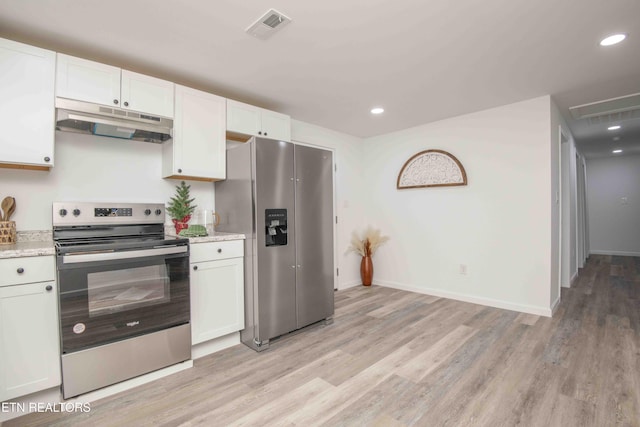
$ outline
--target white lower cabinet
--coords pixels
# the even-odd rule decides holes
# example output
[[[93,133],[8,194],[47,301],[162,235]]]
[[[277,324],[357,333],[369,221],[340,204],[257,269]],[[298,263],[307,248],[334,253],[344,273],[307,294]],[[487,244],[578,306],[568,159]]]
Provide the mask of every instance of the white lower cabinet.
[[[198,344],[244,329],[244,281],[243,240],[234,241],[195,243],[191,245],[191,273],[190,278],[192,345]]]
[[[30,257],[0,260],[0,277],[4,278],[0,284],[0,402],[57,386],[61,383],[60,368],[59,338],[57,308],[57,292],[55,278],[55,265],[53,257]],[[45,271],[50,280],[31,283],[23,283],[34,278],[41,279]]]

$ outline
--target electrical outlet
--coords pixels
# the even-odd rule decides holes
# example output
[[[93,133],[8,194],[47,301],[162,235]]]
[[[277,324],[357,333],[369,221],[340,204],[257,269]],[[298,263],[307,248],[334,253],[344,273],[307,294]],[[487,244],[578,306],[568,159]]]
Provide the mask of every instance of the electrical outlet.
[[[464,275],[468,275],[468,268],[466,264],[460,264],[459,267],[459,274]]]

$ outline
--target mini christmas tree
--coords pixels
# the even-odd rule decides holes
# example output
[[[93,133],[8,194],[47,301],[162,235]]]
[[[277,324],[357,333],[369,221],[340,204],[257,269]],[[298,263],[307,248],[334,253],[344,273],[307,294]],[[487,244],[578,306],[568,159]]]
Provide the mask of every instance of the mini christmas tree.
[[[180,229],[189,227],[186,224],[190,219],[193,212],[198,205],[191,205],[195,199],[190,197],[190,185],[186,185],[183,180],[180,185],[176,187],[176,195],[171,198],[166,210],[172,218],[173,223],[176,227],[176,231],[179,233],[178,227],[180,222],[182,226]]]

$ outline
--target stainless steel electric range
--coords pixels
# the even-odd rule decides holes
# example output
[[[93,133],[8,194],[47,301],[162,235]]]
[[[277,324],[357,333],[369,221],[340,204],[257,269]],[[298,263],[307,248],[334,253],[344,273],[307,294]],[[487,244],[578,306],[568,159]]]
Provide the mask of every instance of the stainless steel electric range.
[[[53,235],[56,246],[63,388],[63,395],[65,399],[190,359],[191,351],[189,278],[189,245],[187,239],[164,239],[164,204],[96,203],[53,203]]]

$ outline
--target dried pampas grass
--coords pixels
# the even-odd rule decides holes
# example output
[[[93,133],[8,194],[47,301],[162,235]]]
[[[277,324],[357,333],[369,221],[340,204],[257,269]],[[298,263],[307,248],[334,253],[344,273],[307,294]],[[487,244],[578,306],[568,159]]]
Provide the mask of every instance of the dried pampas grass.
[[[347,252],[355,252],[362,256],[365,256],[365,252],[364,241],[358,236],[357,232],[353,231],[351,235],[351,243],[348,249],[347,248]]]
[[[380,246],[389,240],[389,236],[382,236],[380,231],[369,226],[364,231],[362,235],[358,235],[358,233],[354,231],[351,236],[351,243],[347,251],[350,252],[355,252],[362,256],[373,255]]]

